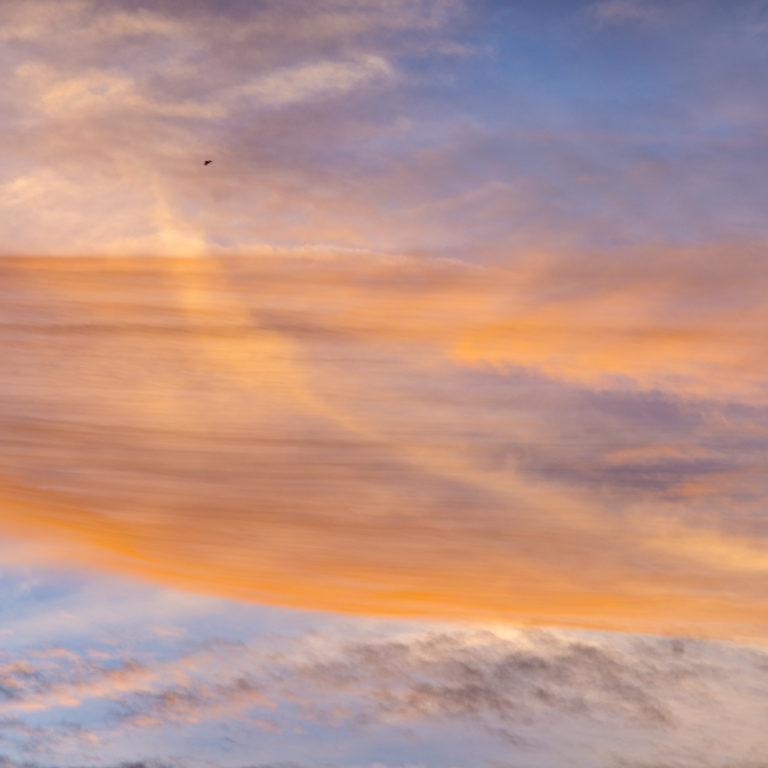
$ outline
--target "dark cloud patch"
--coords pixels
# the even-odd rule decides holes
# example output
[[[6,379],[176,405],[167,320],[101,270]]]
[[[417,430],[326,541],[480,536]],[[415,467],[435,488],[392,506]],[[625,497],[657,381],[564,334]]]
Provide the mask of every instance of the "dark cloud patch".
[[[556,643],[551,636],[542,635],[542,647],[518,651],[513,644],[488,636],[488,644],[474,645],[461,637],[445,635],[412,644],[399,642],[350,646],[341,650],[342,660],[319,663],[302,668],[301,673],[308,683],[318,682],[324,687],[344,691],[370,688],[362,700],[363,712],[372,718],[439,718],[478,721],[489,727],[512,727],[533,717],[545,717],[544,712],[559,712],[573,718],[603,718],[610,712],[653,728],[672,725],[672,716],[656,693],[662,682],[659,671],[603,648],[581,642]],[[665,670],[665,680],[689,677],[693,672],[681,665],[676,670]]]
[[[115,708],[117,721],[125,725],[133,725],[138,727],[161,726],[174,723],[193,722],[222,715],[229,711],[234,712],[269,704],[266,694],[268,687],[261,681],[246,675],[241,675],[222,682],[210,684],[193,683],[187,686],[171,686],[152,691],[140,690],[128,697],[116,697]]]
[[[20,707],[50,697],[55,701],[60,694],[66,697],[82,692],[87,696],[91,690],[101,691],[101,686],[108,686],[134,676],[138,677],[147,672],[146,666],[132,659],[116,658],[100,661],[83,656],[64,648],[50,647],[38,649],[31,649],[24,661],[9,661],[0,668],[0,673],[4,675],[4,692],[11,705],[17,702]]]

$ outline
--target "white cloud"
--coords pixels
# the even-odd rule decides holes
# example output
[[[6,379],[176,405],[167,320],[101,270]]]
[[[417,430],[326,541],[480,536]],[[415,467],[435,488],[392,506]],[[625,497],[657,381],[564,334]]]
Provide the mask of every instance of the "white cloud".
[[[233,93],[254,97],[261,103],[280,106],[295,103],[336,97],[369,84],[379,82],[391,82],[394,76],[394,70],[389,62],[377,55],[367,54],[349,60],[331,61],[323,61],[275,70],[260,76],[236,89]]]

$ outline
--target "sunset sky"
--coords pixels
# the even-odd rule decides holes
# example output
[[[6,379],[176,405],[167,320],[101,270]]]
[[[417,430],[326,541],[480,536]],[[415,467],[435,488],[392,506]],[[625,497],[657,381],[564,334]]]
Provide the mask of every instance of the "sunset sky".
[[[738,0],[0,0],[0,733],[0,768],[764,768],[768,763],[768,513],[768,107],[768,1]]]

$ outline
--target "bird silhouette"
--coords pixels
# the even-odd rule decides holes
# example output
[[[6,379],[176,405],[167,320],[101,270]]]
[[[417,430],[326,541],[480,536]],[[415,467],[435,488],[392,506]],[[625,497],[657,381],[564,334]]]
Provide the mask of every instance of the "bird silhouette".
[[[204,162],[204,166],[206,166],[213,162],[211,161],[213,160],[205,160]]]

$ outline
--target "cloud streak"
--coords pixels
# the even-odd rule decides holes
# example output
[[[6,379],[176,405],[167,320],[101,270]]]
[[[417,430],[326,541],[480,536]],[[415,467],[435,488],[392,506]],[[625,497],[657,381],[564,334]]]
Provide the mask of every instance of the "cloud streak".
[[[762,283],[748,252],[731,286],[716,268],[708,275],[688,253],[657,283],[631,260],[610,272],[585,260],[577,281],[564,264],[520,264],[519,269],[368,259],[242,259],[4,260],[6,296],[0,321],[8,362],[2,374],[3,525],[70,556],[195,589],[310,607],[678,631],[763,632],[765,605],[753,578],[764,569],[762,520],[765,374],[759,362]],[[718,284],[724,342],[701,324],[701,297]],[[754,308],[731,309],[736,296],[754,296]]]

